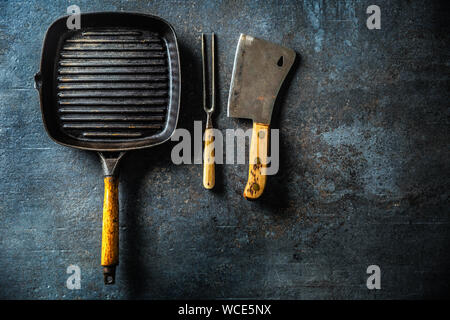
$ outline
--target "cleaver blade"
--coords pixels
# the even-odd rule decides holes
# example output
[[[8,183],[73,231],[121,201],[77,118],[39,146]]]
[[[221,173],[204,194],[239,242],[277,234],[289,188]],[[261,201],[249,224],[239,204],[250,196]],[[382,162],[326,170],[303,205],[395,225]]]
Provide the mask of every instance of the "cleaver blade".
[[[280,88],[283,82],[294,62],[296,55],[294,50],[260,39],[247,35],[241,34],[239,40],[235,57],[228,102],[228,106],[227,113],[228,117],[244,118],[251,119],[257,123],[270,124],[273,109],[276,98]]]

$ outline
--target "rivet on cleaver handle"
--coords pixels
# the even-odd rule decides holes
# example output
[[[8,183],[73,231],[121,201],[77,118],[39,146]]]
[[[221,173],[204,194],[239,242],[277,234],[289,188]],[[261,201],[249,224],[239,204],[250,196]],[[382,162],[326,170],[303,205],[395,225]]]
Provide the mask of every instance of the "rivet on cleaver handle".
[[[253,119],[253,129],[249,160],[250,164],[248,181],[244,191],[244,197],[248,199],[257,199],[262,195],[266,182],[265,169],[267,165],[267,156],[270,122],[275,101],[280,88],[294,62],[296,55],[294,50],[276,44],[247,35],[241,34],[239,40],[235,58],[228,102],[228,117]]]

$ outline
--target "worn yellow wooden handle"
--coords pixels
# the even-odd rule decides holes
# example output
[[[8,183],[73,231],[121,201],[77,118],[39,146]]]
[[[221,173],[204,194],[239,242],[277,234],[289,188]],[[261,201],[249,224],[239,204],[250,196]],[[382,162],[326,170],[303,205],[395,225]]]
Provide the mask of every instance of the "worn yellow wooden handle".
[[[119,262],[119,214],[118,189],[119,181],[117,177],[108,176],[104,178],[104,184],[105,190],[104,194],[103,217],[102,238],[101,261],[101,265],[105,267],[108,266],[116,266]]]
[[[249,157],[249,172],[248,181],[244,191],[244,198],[251,200],[259,198],[263,193],[266,183],[265,169],[267,166],[268,140],[269,132],[269,125],[254,122],[253,125]]]
[[[208,189],[212,189],[215,184],[215,159],[214,138],[213,129],[208,127],[205,131],[205,140],[203,160],[203,184],[204,188]]]

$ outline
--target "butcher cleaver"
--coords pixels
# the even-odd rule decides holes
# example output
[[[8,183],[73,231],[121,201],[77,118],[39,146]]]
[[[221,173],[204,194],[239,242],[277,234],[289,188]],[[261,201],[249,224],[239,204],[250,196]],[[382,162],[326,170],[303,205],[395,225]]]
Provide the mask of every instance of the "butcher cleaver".
[[[269,136],[269,126],[276,97],[283,82],[294,62],[296,54],[293,50],[276,44],[247,35],[241,34],[239,40],[235,57],[228,103],[228,117],[253,119],[253,128],[250,147],[249,160],[249,172],[248,181],[244,191],[244,197],[250,200],[259,198],[264,191],[266,180],[267,155]]]

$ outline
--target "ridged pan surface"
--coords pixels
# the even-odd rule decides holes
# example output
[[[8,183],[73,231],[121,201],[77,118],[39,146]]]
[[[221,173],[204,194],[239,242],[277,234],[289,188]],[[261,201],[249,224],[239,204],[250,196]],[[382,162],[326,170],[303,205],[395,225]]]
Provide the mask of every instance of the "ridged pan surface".
[[[161,132],[166,119],[169,99],[169,74],[165,43],[156,33],[131,29],[97,29],[93,31],[79,32],[64,41],[60,53],[57,82],[57,115],[62,131],[76,139],[107,142],[148,137]]]

